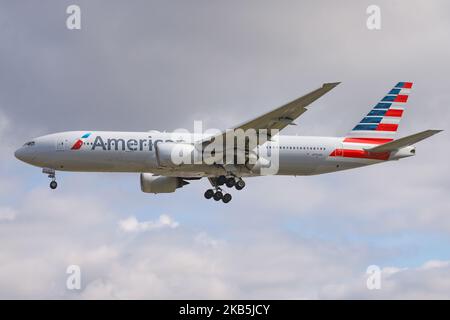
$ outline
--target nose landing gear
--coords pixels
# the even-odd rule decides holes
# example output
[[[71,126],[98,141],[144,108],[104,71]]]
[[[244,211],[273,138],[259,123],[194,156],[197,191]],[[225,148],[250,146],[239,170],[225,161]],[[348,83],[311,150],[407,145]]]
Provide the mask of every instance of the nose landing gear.
[[[52,190],[56,189],[58,184],[57,185],[56,178],[56,173],[54,169],[47,168],[43,168],[42,172],[45,174],[47,174],[50,179],[52,179],[52,181],[50,183],[50,187]]]

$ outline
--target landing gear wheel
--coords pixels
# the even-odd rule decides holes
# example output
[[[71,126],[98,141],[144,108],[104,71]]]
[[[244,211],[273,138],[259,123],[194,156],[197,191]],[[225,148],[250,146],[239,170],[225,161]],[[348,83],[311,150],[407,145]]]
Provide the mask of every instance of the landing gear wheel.
[[[223,195],[224,194],[220,191],[217,191],[214,195],[213,197],[215,201],[218,201],[222,199]]]
[[[232,188],[235,184],[236,182],[234,177],[231,177],[227,179],[225,184],[227,184],[225,185],[229,188]]]
[[[218,185],[222,185],[226,183],[227,179],[226,177],[222,175],[221,177],[220,175],[217,179],[217,183]]]
[[[211,199],[214,195],[214,190],[210,189],[209,189],[204,193],[204,197],[207,199]]]
[[[235,187],[238,191],[239,190],[243,189],[245,186],[245,182],[241,179],[240,179],[236,182]]]
[[[225,204],[226,203],[230,202],[232,198],[231,194],[226,193],[228,194],[223,195],[222,200]]]
[[[50,185],[50,187],[52,190],[57,188],[56,175],[56,173],[54,169],[48,168],[43,168],[42,171],[42,173],[46,174],[51,180]]]

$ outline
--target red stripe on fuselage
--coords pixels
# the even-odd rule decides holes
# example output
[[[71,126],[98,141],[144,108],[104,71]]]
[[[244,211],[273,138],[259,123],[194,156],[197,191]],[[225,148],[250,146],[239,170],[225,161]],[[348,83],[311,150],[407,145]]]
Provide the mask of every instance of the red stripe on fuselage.
[[[329,156],[332,157],[339,157],[352,158],[369,159],[378,160],[388,160],[390,155],[390,152],[381,152],[375,153],[364,150],[342,149],[336,149],[331,152]]]
[[[346,137],[343,142],[356,143],[378,144],[381,144],[393,141],[393,139],[387,138],[368,138],[362,137],[360,138]]]

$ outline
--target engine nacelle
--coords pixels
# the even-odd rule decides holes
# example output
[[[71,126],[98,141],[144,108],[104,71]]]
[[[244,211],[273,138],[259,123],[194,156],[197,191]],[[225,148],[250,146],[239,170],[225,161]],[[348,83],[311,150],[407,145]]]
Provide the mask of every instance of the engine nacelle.
[[[156,153],[157,157],[158,165],[164,167],[176,167],[185,164],[194,164],[194,151],[195,147],[190,144],[170,142],[159,142],[156,147]]]
[[[148,173],[141,173],[140,178],[140,183],[142,192],[149,193],[170,193],[174,192],[178,187],[179,189],[190,182],[185,181],[181,178],[176,177],[156,176],[152,174]]]

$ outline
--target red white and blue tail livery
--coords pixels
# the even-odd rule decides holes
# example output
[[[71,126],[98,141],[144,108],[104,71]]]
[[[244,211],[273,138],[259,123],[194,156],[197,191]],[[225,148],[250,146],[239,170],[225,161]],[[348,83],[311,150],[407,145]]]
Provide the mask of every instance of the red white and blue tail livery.
[[[413,84],[412,82],[398,82],[381,100],[377,102],[369,112],[348,134],[343,140],[342,148],[337,148],[331,152],[330,157],[336,157],[353,158],[373,160],[382,160],[384,161],[399,155],[398,152],[395,156],[392,152],[384,151],[375,152],[372,145],[379,145],[388,143],[394,141],[400,122],[407,108],[407,104]],[[415,149],[409,150],[414,153]],[[405,155],[409,154],[405,151]]]
[[[384,138],[393,140],[393,136],[397,132],[399,124],[406,109],[407,103],[413,83],[411,82],[399,82],[396,86],[389,91],[350,132],[349,137],[353,137]],[[377,140],[384,142],[385,140]],[[371,139],[366,140],[371,142]]]

